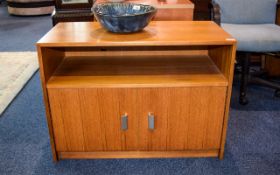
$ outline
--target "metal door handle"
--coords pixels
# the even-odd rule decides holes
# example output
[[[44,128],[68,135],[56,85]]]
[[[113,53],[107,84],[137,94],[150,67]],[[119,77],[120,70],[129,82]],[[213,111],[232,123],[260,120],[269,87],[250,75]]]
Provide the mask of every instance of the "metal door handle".
[[[123,116],[122,114],[121,121],[121,129],[125,131],[126,130],[128,129],[128,116],[126,112]]]
[[[154,130],[155,128],[155,124],[154,120],[155,120],[154,114],[149,112],[148,115],[148,127],[150,130]]]

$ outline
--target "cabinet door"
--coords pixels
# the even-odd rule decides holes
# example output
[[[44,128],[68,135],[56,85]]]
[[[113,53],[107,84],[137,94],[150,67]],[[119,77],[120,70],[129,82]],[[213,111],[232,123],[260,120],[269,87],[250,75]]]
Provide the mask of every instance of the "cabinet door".
[[[136,111],[134,105],[136,102],[136,97],[134,90],[118,89],[49,89],[48,91],[52,116],[53,127],[54,129],[54,134],[57,151],[110,151],[131,150],[135,150],[137,146],[137,128],[138,124],[135,115]],[[122,130],[121,116],[126,113],[128,116],[128,130]]]
[[[140,95],[139,98],[139,108],[141,112],[139,114],[139,146],[140,150],[153,151],[161,151],[166,150],[170,151],[181,150],[210,149],[218,149],[220,145],[225,103],[226,87],[194,87],[190,88],[152,88],[139,90]],[[148,128],[148,113],[153,113],[155,117],[154,123],[155,121],[154,129],[152,130]]]

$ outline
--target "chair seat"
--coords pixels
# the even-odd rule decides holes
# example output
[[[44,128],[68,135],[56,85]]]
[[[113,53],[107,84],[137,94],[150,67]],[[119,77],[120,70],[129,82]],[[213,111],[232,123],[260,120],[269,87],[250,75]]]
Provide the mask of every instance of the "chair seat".
[[[273,52],[280,51],[280,26],[273,24],[232,24],[222,23],[221,25],[223,29],[230,33],[233,37],[237,39],[238,43],[237,51],[258,52]]]

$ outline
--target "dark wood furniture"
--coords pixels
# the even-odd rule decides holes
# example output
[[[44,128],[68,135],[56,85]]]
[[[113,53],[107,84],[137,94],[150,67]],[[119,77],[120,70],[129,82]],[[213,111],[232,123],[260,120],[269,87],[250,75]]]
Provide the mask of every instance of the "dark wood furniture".
[[[212,0],[190,0],[195,4],[194,13],[194,20],[210,20],[209,15],[210,12],[209,5],[211,1]]]
[[[87,3],[63,3],[63,0],[55,0],[55,9],[52,14],[52,20],[53,26],[60,22],[69,22],[88,21],[94,21],[94,16],[92,12],[91,11],[92,5],[93,7],[94,0],[86,0],[89,2]],[[72,0],[74,1],[76,0]]]
[[[125,35],[114,34],[106,31],[96,22],[60,23],[44,36],[37,44],[40,67],[40,71],[45,101],[47,118],[54,160],[76,158],[82,159],[97,158],[156,158],[179,157],[216,157],[223,158],[224,152],[229,111],[236,47],[236,40],[214,23],[210,21],[153,21],[141,32]]]
[[[50,14],[53,12],[54,8],[54,1],[52,0],[7,0],[8,13],[12,15],[25,16],[44,15]]]
[[[250,73],[250,61],[252,53],[250,52],[238,51],[237,54],[237,58],[239,62],[241,65],[241,83],[240,88],[239,103],[243,105],[244,105],[248,104],[247,93],[247,88],[248,84],[255,84],[269,87],[275,89],[275,95],[276,97],[280,97],[280,84],[270,80],[262,78],[265,73],[262,69],[260,72]],[[218,4],[213,1],[212,0],[209,6],[210,8],[210,18],[219,25],[221,25],[221,15],[220,8],[219,4]],[[280,0],[278,0],[277,5],[276,3],[277,8],[276,13],[276,19],[275,23],[279,25],[280,25]],[[272,56],[275,58],[280,58],[280,52],[276,52],[278,53],[257,53],[260,54],[261,58],[265,59],[265,56]],[[254,54],[256,54],[255,51]]]

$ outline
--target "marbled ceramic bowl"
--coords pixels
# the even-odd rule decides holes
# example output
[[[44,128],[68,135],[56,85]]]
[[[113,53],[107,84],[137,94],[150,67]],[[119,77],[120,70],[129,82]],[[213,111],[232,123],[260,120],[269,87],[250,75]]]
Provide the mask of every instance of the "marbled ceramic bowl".
[[[129,3],[100,3],[102,4],[98,4],[94,5],[92,9],[96,19],[98,20],[103,27],[112,32],[117,33],[130,33],[139,31],[146,27],[153,17],[157,11],[155,7],[148,5]]]

